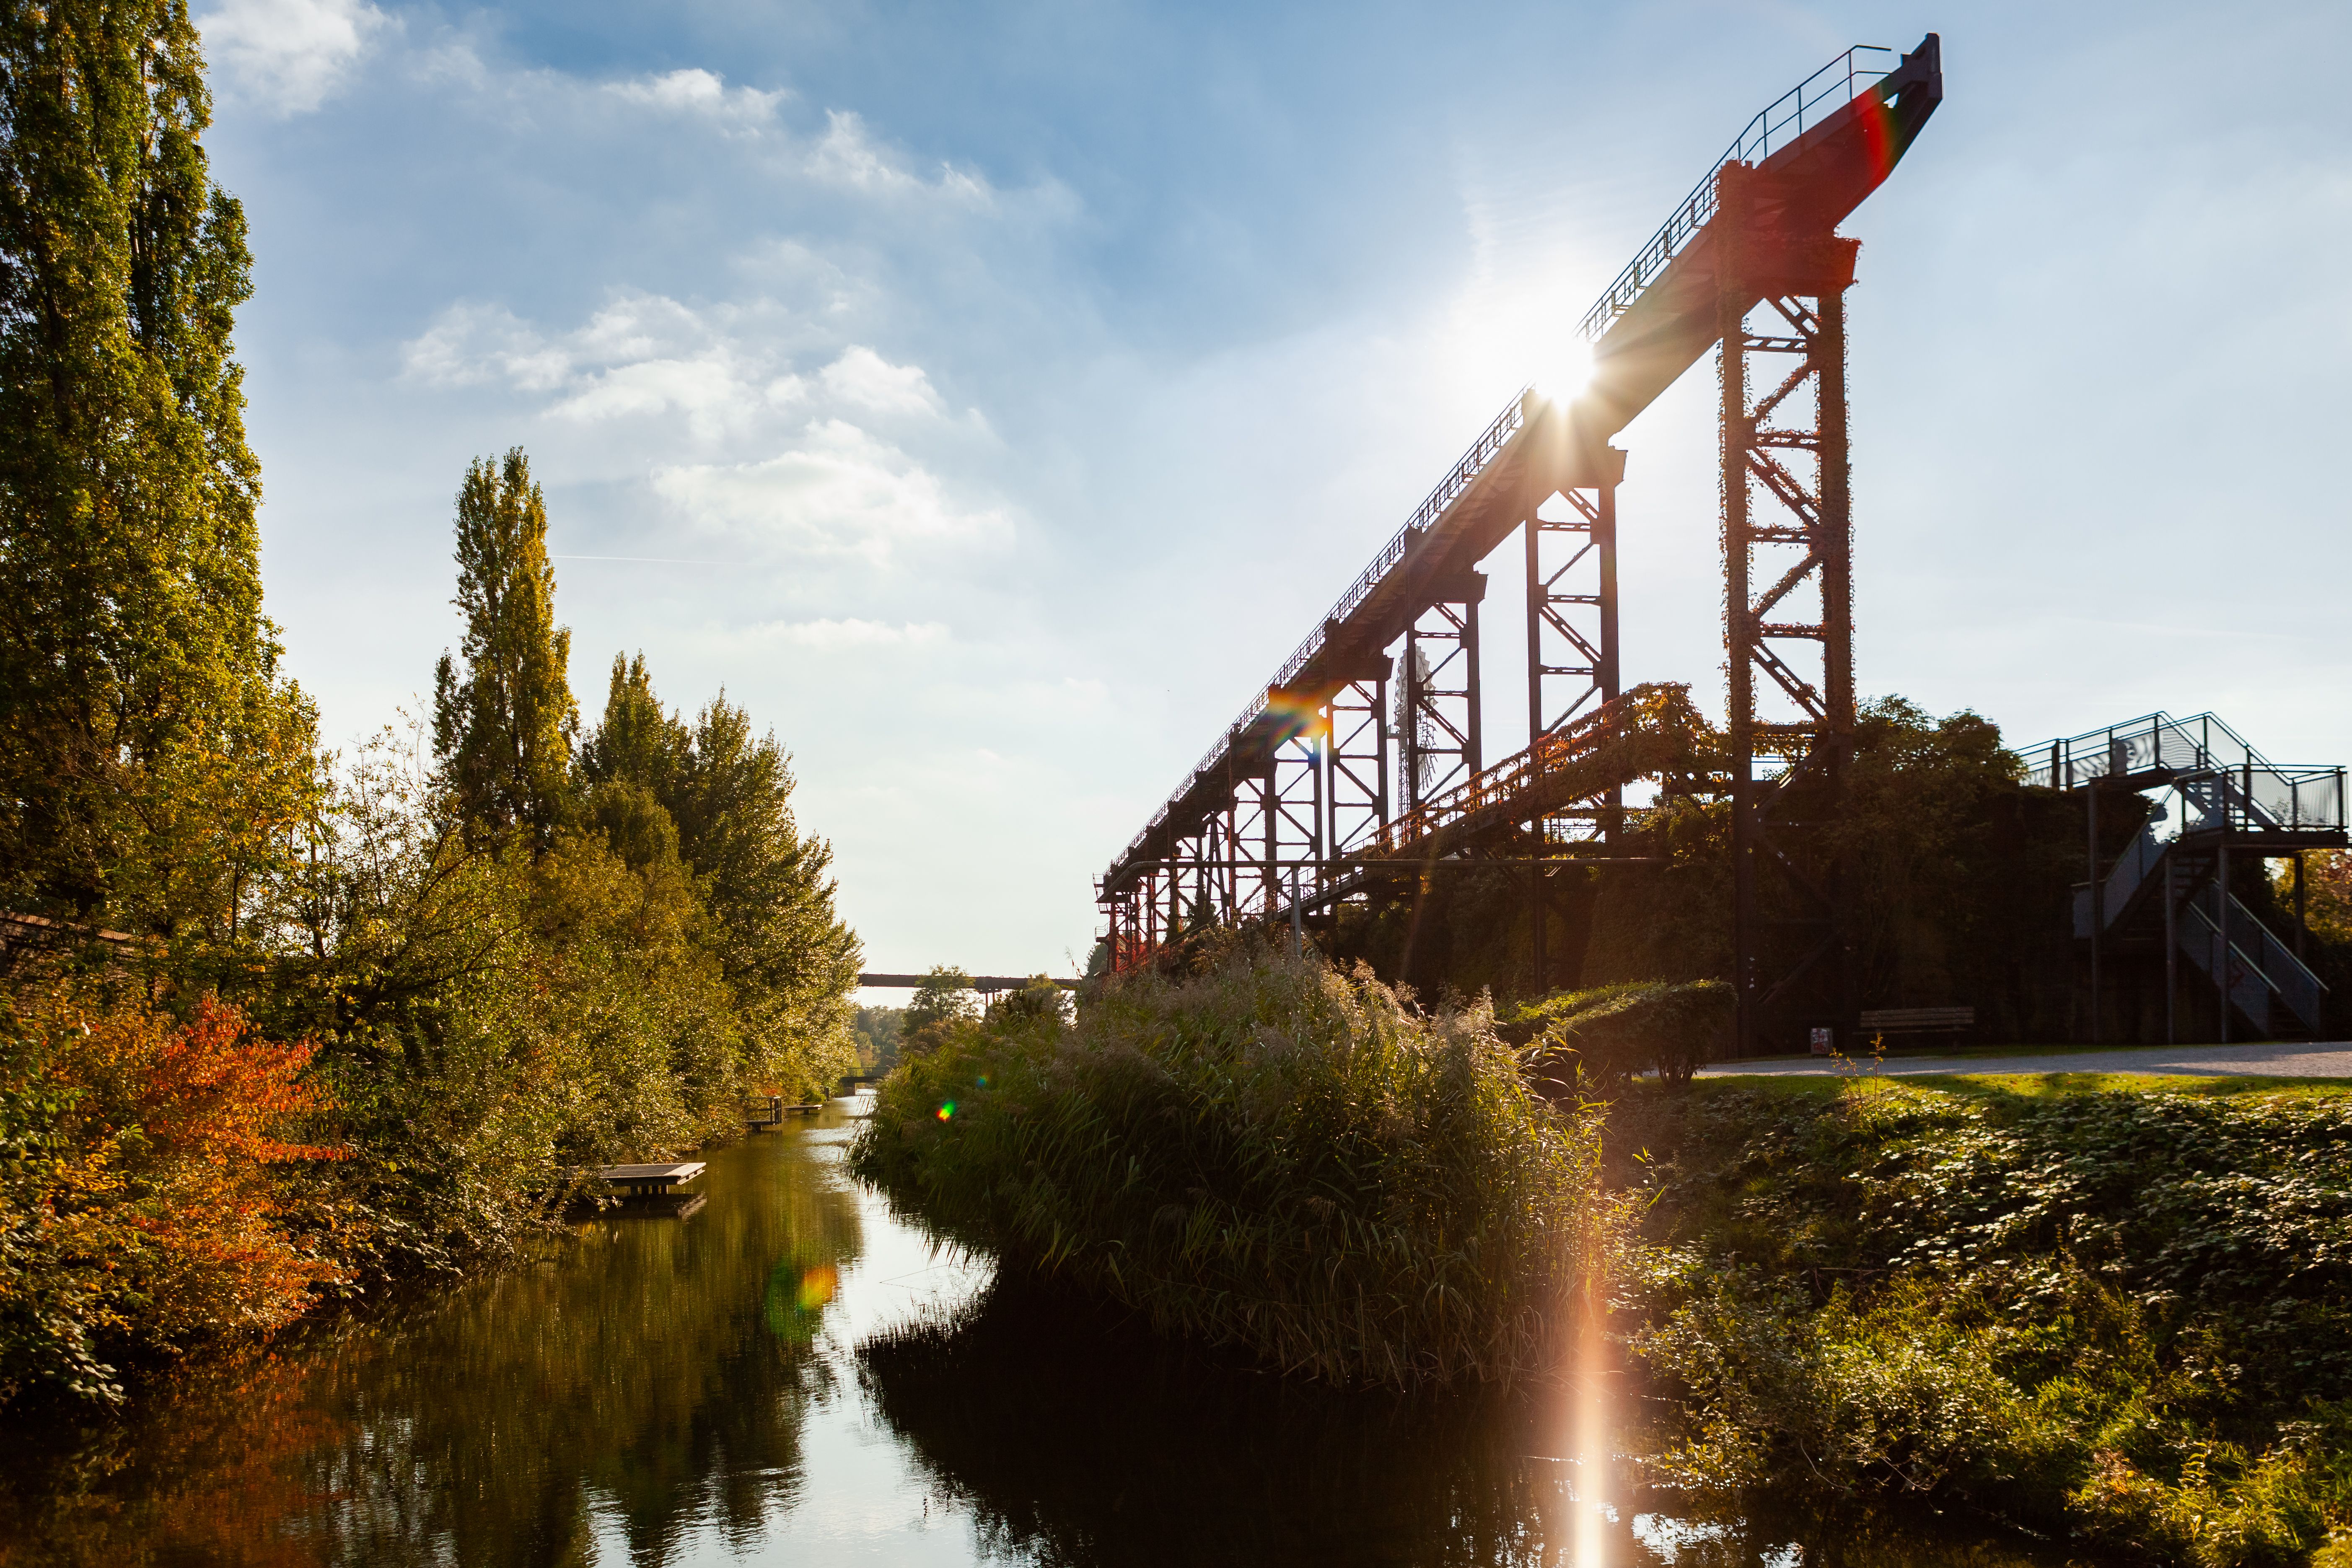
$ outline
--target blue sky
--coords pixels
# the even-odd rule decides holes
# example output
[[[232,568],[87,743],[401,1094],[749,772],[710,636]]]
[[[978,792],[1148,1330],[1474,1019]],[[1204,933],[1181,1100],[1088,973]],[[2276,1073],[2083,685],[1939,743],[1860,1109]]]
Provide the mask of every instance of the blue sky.
[[[2274,759],[2348,762],[2346,457],[2352,396],[2352,102],[2308,76],[2352,47],[2345,6],[1661,4],[1642,5],[555,5],[472,10],[365,0],[197,0],[218,91],[214,166],[252,217],[258,291],[238,331],[265,481],[268,605],[337,742],[392,721],[452,643],[450,507],[467,459],[522,444],[546,486],[575,689],[593,721],[614,653],[644,651],[664,700],[691,710],[723,687],[793,752],[803,826],[835,843],[844,905],[877,968],[1063,969],[1095,931],[1089,881],[1497,407],[1564,351],[1572,321],[1753,112],[1847,45],[1944,37],[1948,101],[1895,178],[1846,226],[1864,243],[1851,308],[1860,684],[1992,718],[2020,744],[2150,710],[2218,710]],[[1625,432],[1622,606],[1628,679],[1683,679],[1721,709],[1711,376],[1698,370]],[[1507,683],[1517,645],[1493,636],[1490,678]]]

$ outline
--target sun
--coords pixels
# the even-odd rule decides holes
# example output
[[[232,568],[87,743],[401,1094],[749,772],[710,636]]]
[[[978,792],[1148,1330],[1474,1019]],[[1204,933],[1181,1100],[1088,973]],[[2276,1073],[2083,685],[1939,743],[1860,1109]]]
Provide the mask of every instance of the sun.
[[[1591,346],[1580,334],[1570,334],[1549,350],[1531,384],[1538,395],[1555,404],[1567,404],[1580,396],[1590,384],[1594,371]]]

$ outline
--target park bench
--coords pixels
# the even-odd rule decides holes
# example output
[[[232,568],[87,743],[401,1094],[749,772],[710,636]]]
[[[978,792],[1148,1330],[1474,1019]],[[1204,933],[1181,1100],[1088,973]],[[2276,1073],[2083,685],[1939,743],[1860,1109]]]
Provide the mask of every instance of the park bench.
[[[1865,1042],[1875,1037],[1925,1034],[1961,1035],[1971,1031],[1975,1026],[1975,1011],[1972,1005],[1868,1010],[1859,1014],[1859,1035]]]

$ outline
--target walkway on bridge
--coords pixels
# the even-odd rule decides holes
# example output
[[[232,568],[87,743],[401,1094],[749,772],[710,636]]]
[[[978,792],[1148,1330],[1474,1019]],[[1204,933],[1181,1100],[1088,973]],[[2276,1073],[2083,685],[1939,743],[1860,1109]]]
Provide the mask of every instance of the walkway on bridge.
[[[2352,1042],[2271,1042],[2252,1045],[2127,1047],[1888,1058],[1879,1065],[1864,1061],[1849,1067],[1818,1057],[1795,1057],[1712,1064],[1699,1070],[1698,1077],[1829,1076],[1859,1070],[1890,1076],[1949,1075],[2035,1075],[2055,1073],[2105,1073],[2194,1077],[2263,1077],[2352,1079]]]

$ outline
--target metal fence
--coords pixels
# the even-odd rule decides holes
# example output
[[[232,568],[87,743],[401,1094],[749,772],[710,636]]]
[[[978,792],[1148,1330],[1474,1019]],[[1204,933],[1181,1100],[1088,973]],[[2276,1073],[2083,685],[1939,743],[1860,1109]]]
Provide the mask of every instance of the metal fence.
[[[1345,622],[1404,559],[1413,544],[1473,483],[1525,423],[1531,388],[1523,388],[1496,416],[1345,592],[1328,613],[1281,667],[1268,688],[1260,688],[1236,719],[1216,739],[1113,865],[1112,871],[1139,858],[1149,837],[1164,824],[1172,806],[1202,779],[1219,771],[1236,739],[1267,707],[1269,689],[1286,687],[1326,644],[1331,627]]]

